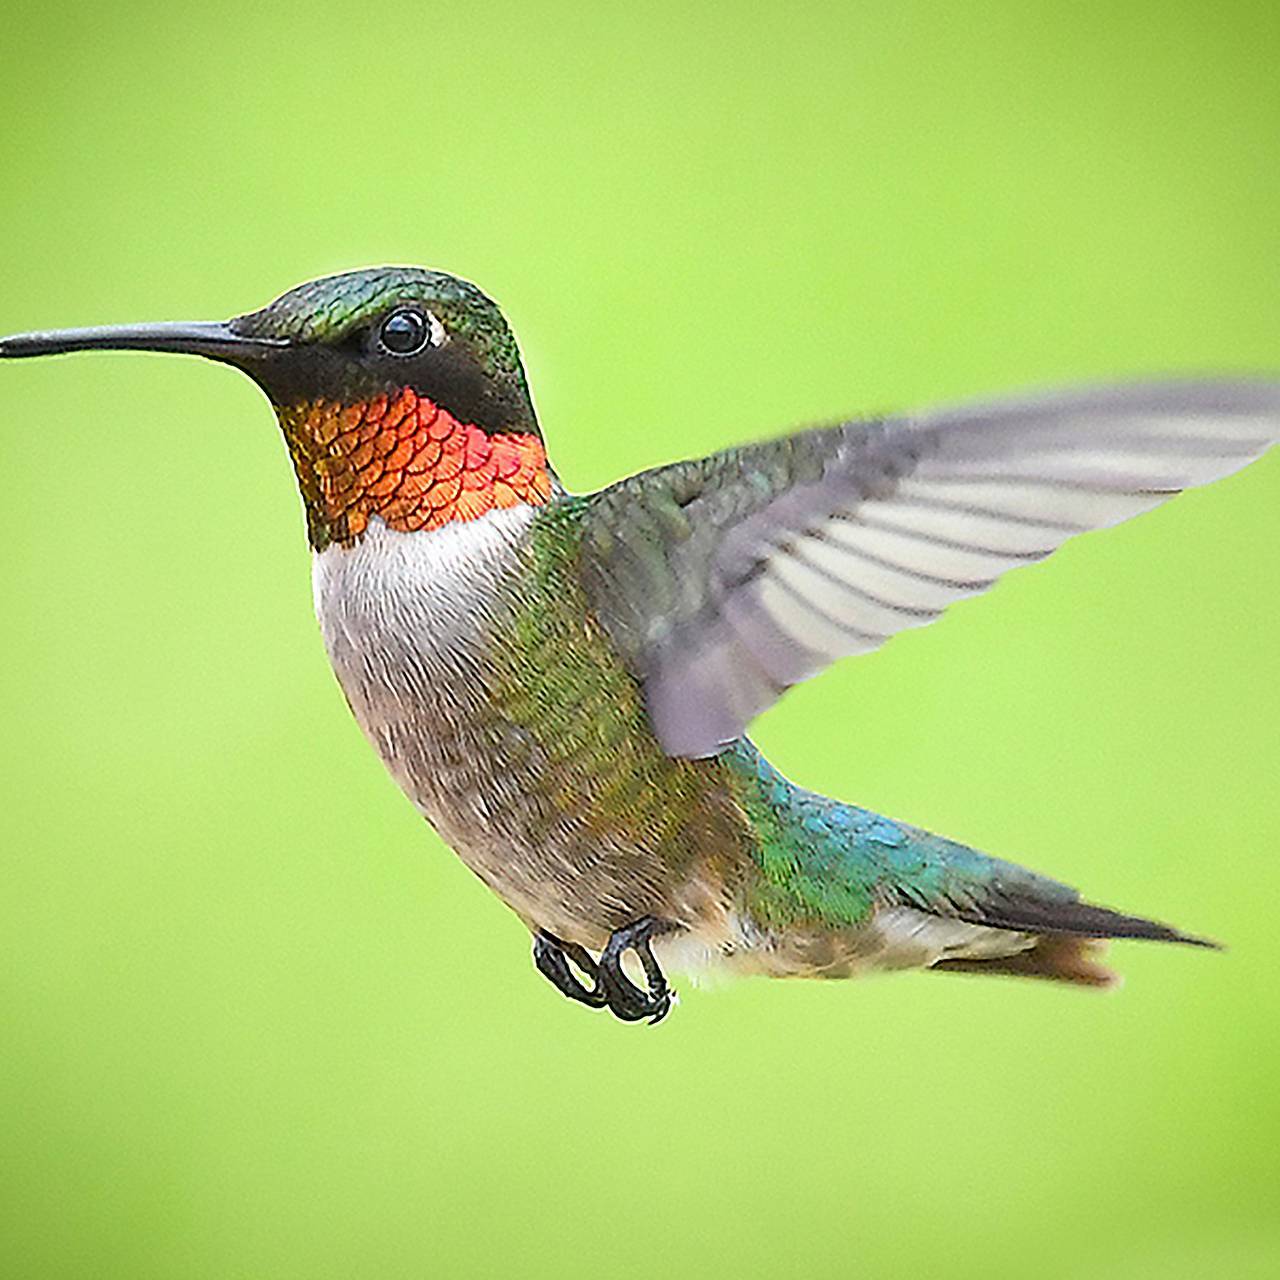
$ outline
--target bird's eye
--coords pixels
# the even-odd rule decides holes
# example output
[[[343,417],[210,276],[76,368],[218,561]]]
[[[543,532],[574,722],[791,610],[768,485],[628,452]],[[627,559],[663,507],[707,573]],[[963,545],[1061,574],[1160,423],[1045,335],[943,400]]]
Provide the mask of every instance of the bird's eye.
[[[437,344],[443,336],[443,330],[438,321],[419,310],[407,307],[396,310],[384,319],[378,332],[379,343],[386,352],[398,356],[410,356],[418,354],[428,346]]]

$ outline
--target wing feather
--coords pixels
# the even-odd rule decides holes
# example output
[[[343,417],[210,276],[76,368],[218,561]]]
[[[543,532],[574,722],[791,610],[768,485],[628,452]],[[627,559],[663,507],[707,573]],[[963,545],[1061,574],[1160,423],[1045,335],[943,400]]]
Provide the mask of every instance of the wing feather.
[[[926,625],[957,599],[984,591],[1008,570],[1043,559],[1073,535],[1131,518],[1184,489],[1211,482],[1258,458],[1280,439],[1280,382],[1259,379],[1153,383],[1087,389],[813,430],[635,476],[591,498],[584,529],[582,572],[589,598],[630,668],[644,680],[651,719],[664,748],[673,755],[711,755],[741,734],[750,720],[789,687],[843,656],[868,652],[902,630]]]

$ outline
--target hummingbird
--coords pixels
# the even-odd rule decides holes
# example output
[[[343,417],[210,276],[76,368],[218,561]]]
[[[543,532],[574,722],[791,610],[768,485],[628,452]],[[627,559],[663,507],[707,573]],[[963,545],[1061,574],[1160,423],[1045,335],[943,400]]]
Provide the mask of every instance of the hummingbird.
[[[565,996],[629,1022],[658,1022],[673,1005],[666,973],[833,977],[909,968],[1019,975],[1103,988],[1117,980],[1099,954],[1111,937],[1217,946],[1165,923],[1092,904],[1064,883],[908,824],[801,788],[777,772],[745,734],[755,715],[838,658],[872,651],[896,633],[933,622],[954,601],[986,591],[1004,572],[1042,559],[1073,535],[1120,522],[1247,465],[1280,440],[1280,380],[1241,378],[1150,381],[1059,390],[822,426],[649,470],[585,496],[566,491],[550,465],[515,337],[498,307],[474,285],[446,272],[386,266],[317,279],[233,320],[42,331],[0,339],[4,359],[107,348],[194,354],[237,367],[257,383],[273,406],[297,477],[313,559],[314,601],[328,658],[358,724],[406,796],[458,855],[530,928],[535,966]]]

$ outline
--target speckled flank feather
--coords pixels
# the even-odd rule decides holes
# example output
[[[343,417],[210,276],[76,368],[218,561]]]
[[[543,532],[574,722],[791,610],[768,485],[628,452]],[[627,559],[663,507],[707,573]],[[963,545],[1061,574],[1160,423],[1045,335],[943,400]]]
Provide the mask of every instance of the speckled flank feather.
[[[744,820],[714,765],[667,757],[645,726],[641,693],[586,610],[572,576],[576,503],[564,500],[540,509],[518,506],[422,534],[396,532],[376,518],[351,548],[333,544],[316,557],[316,601],[327,650],[356,718],[402,788],[469,866],[528,922],[598,949],[612,931],[639,914],[658,911],[690,926],[726,916],[734,893],[726,878],[743,870]]]

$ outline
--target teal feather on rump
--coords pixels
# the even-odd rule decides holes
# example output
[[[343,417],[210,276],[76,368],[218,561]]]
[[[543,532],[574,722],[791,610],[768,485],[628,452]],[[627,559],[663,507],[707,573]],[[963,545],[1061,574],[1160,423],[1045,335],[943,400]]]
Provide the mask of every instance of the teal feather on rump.
[[[745,738],[721,756],[757,839],[752,853],[761,874],[745,905],[761,927],[816,926],[852,928],[867,922],[878,908],[909,907],[934,915],[1016,932],[1083,937],[1133,937],[1214,946],[1161,923],[1083,902],[1071,886],[926,831],[794,786],[778,772]]]

